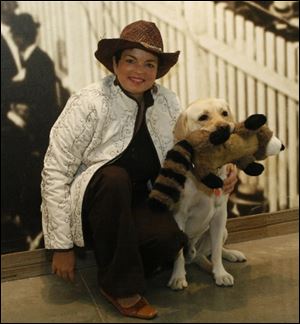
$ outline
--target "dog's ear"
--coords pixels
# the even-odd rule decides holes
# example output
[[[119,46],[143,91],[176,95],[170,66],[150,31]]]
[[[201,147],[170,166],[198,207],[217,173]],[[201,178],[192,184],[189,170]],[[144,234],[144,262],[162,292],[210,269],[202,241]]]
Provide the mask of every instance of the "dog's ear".
[[[174,130],[174,134],[175,140],[176,142],[181,140],[185,139],[188,134],[187,127],[187,117],[186,113],[182,113],[177,120]]]

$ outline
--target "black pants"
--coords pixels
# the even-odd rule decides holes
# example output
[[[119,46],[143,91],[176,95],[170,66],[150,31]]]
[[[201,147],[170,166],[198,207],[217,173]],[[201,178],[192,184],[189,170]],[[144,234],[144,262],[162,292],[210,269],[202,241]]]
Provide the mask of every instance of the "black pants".
[[[147,189],[133,187],[129,176],[125,169],[115,166],[107,166],[98,170],[91,180],[86,191],[83,203],[83,222],[84,238],[86,243],[92,242],[98,267],[98,275],[99,285],[106,291],[116,297],[123,297],[138,293],[142,294],[145,289],[145,278],[152,273],[157,267],[172,264],[180,249],[187,244],[187,239],[184,233],[180,231],[171,213],[153,213],[147,206]]]

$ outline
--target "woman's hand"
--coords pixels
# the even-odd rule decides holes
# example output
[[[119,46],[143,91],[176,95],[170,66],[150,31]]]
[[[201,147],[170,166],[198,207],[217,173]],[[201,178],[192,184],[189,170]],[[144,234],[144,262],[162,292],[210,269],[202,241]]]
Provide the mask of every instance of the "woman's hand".
[[[75,254],[73,250],[69,250],[71,251],[63,252],[54,252],[52,262],[52,272],[67,281],[69,281],[68,280],[73,282],[75,277]]]
[[[231,194],[235,187],[235,183],[236,184],[238,180],[237,175],[237,167],[233,164],[228,164],[227,167],[227,177],[224,181],[223,190],[225,194]]]

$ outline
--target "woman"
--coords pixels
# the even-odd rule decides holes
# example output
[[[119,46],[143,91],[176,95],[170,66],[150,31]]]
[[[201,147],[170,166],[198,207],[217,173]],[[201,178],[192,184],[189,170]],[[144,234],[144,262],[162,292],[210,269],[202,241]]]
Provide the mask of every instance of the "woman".
[[[145,277],[154,273],[158,268],[167,266],[172,263],[178,252],[186,243],[186,236],[178,227],[170,213],[156,214],[148,210],[146,201],[151,184],[157,176],[162,161],[173,144],[172,130],[181,109],[174,93],[163,87],[155,84],[155,80],[165,75],[178,60],[179,52],[171,53],[163,53],[163,44],[160,33],[154,23],[143,21],[137,21],[125,27],[118,39],[103,39],[99,42],[95,57],[114,74],[97,83],[85,88],[71,97],[64,110],[51,131],[50,142],[46,156],[42,182],[43,204],[43,224],[46,248],[54,250],[52,267],[55,273],[63,278],[73,280],[75,261],[73,247],[87,245],[91,237],[98,268],[98,279],[101,292],[123,315],[147,319],[154,318],[158,312],[142,296],[145,290]],[[227,181],[227,190],[232,191],[236,179],[234,173]]]

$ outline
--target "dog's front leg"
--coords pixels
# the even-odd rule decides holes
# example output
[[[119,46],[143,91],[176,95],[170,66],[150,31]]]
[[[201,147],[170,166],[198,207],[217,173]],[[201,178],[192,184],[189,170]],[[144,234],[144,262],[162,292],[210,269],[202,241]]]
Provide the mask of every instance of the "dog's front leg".
[[[212,251],[211,261],[213,266],[213,270],[212,270],[216,284],[220,286],[232,286],[234,282],[233,276],[228,273],[225,269],[222,262],[222,258],[223,236],[226,225],[227,217],[227,212],[226,212],[220,208],[212,219],[210,225],[210,235]]]
[[[168,285],[171,289],[176,290],[181,290],[187,287],[188,285],[187,281],[186,280],[185,261],[183,253],[183,249],[181,249],[174,263],[173,270],[171,277],[168,283]]]

